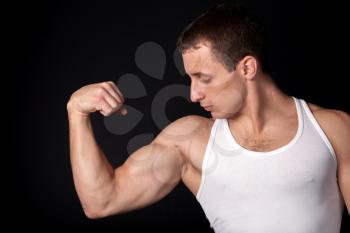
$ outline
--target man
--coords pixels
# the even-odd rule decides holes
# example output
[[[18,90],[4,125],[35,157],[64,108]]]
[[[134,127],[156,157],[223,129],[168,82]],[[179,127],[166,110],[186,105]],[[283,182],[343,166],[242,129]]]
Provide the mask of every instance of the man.
[[[349,210],[350,201],[350,116],[344,112],[322,108],[285,94],[273,82],[265,66],[264,51],[264,30],[251,16],[237,6],[230,4],[216,6],[191,23],[184,31],[178,41],[178,48],[182,52],[186,73],[191,77],[191,101],[200,103],[202,107],[211,112],[212,119],[196,116],[186,116],[170,124],[149,144],[137,150],[120,167],[113,169],[95,140],[90,121],[89,114],[98,111],[106,116],[115,112],[124,115],[128,112],[123,106],[124,100],[122,93],[112,81],[85,86],[75,92],[67,105],[69,119],[71,160],[75,185],[85,213],[90,218],[98,218],[122,213],[147,206],[163,198],[181,181],[189,188],[201,205],[211,225],[216,232],[293,232],[322,233],[339,232],[344,202]]]

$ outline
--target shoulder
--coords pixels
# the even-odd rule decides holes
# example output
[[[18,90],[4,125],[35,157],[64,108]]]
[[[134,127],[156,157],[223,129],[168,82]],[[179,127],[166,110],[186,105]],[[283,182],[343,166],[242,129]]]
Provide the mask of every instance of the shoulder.
[[[337,155],[338,160],[347,154],[350,154],[350,145],[348,141],[350,137],[350,118],[349,114],[343,111],[332,109],[326,109],[311,103],[307,103],[310,109],[320,126],[327,136],[331,143]]]
[[[343,131],[343,130],[346,131],[350,129],[350,115],[346,112],[334,109],[330,109],[324,108],[321,107],[311,103],[307,103],[311,111],[315,117],[318,122],[324,127],[328,128],[332,128]]]
[[[185,143],[201,134],[210,130],[214,120],[200,116],[196,115],[189,115],[178,119],[170,124],[165,128],[159,134],[154,141],[154,142],[162,144],[170,145],[179,146]]]

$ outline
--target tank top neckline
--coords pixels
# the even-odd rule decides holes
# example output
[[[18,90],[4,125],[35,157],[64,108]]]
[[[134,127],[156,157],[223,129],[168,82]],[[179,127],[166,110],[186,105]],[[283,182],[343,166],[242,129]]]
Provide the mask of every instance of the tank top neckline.
[[[297,112],[298,124],[297,132],[296,133],[292,140],[290,141],[286,144],[278,148],[274,149],[270,151],[263,152],[250,150],[240,145],[236,140],[230,130],[228,121],[227,119],[223,119],[224,127],[224,132],[230,141],[234,146],[239,148],[245,155],[262,157],[266,157],[269,155],[273,155],[280,154],[285,151],[289,149],[291,147],[298,141],[302,134],[304,121],[303,123],[303,116],[301,106],[298,100],[298,99],[293,96],[292,95],[293,100],[294,100]]]

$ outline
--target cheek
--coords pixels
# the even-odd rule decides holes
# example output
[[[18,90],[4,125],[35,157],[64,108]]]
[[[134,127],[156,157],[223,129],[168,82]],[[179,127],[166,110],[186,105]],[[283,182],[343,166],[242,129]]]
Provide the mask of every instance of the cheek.
[[[213,114],[216,114],[220,116],[220,118],[229,118],[239,111],[242,105],[243,101],[243,94],[234,89],[224,89],[215,96],[214,100],[214,104],[216,108],[214,108]]]

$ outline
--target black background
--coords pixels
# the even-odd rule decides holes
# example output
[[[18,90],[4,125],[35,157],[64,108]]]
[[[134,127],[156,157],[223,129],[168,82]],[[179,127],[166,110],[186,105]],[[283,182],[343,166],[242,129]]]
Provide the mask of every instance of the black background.
[[[95,113],[92,117],[97,140],[108,156],[113,166],[118,166],[127,158],[126,145],[129,139],[140,133],[159,134],[159,129],[155,126],[149,113],[150,102],[155,93],[166,85],[180,83],[188,85],[189,80],[181,76],[175,68],[172,58],[177,38],[184,26],[200,13],[218,1],[197,1],[97,1],[37,2],[17,3],[11,7],[9,22],[11,27],[10,35],[15,64],[15,76],[12,80],[10,90],[15,99],[15,112],[12,116],[12,147],[15,152],[15,183],[13,208],[10,217],[18,223],[14,227],[22,226],[37,229],[89,229],[100,230],[113,229],[118,232],[129,232],[139,229],[146,230],[176,230],[197,229],[201,232],[212,232],[202,210],[191,193],[181,183],[174,191],[161,201],[149,207],[126,214],[98,220],[90,220],[85,217],[74,189],[69,159],[66,104],[71,94],[83,85],[110,80],[117,81],[117,78],[126,73],[136,74],[143,81],[148,93],[147,97],[129,101],[128,104],[143,111],[145,115],[137,128],[122,137],[114,135],[105,129],[101,115]],[[289,94],[324,107],[337,109],[349,112],[348,61],[349,38],[346,34],[348,21],[345,3],[334,1],[327,3],[305,3],[305,1],[268,1],[248,0],[239,2],[265,21],[271,36],[270,59],[274,78],[283,91]],[[135,49],[145,41],[154,41],[163,47],[167,55],[167,65],[163,81],[154,80],[141,72],[134,63]],[[170,120],[174,120],[182,116],[193,114],[208,116],[197,104],[190,104],[181,98],[175,98],[167,104],[167,114]],[[342,233],[349,225],[349,216],[344,214]]]

